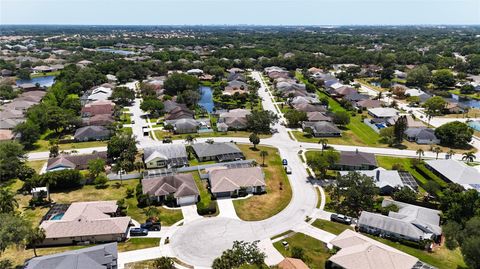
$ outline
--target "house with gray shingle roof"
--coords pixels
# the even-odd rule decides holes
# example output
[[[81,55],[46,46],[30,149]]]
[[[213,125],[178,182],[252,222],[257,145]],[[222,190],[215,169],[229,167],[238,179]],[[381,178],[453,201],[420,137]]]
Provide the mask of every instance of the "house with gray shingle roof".
[[[188,155],[186,151],[185,146],[180,144],[166,144],[152,147],[144,148],[143,160],[144,160],[147,169],[156,168],[172,168],[188,166]]]
[[[334,124],[330,122],[326,121],[317,121],[315,122],[304,122],[303,121],[302,126],[304,130],[305,131],[309,129],[312,131],[313,136],[318,137],[337,137],[341,136],[341,130]]]
[[[424,240],[431,240],[436,241],[441,237],[442,231],[440,224],[440,211],[387,199],[382,202],[382,208],[393,204],[399,208],[398,212],[390,211],[387,216],[381,214],[364,211],[360,215],[357,226],[359,227],[360,231],[376,235],[391,237],[397,239],[406,240],[416,242],[420,242]]]
[[[370,153],[362,152],[358,151],[340,151],[340,160],[334,165],[333,170],[345,170],[349,171],[360,170],[372,170],[377,168],[377,162],[374,154]]]
[[[88,164],[90,160],[100,159],[107,160],[107,152],[94,152],[96,153],[77,155],[61,155],[57,157],[48,159],[46,171],[48,172],[68,169],[74,169],[83,170],[88,168]]]
[[[435,174],[447,182],[457,183],[461,185],[467,189],[475,189],[480,192],[480,172],[476,169],[461,162],[457,160],[449,159],[439,159],[437,160],[429,160],[425,161],[426,167],[430,170]]]
[[[96,246],[63,252],[55,254],[35,257],[27,261],[24,266],[24,269],[63,269],[67,268],[84,269],[117,269],[118,267],[117,261],[118,257],[117,247],[117,243],[111,243],[107,244],[99,245]]]
[[[207,161],[214,160],[220,162],[232,161],[237,160],[241,160],[245,158],[241,150],[233,143],[197,143],[192,145],[192,147],[198,160],[201,161]]]
[[[151,199],[160,202],[168,201],[170,199],[175,199],[177,205],[182,205],[193,204],[198,201],[199,191],[192,174],[186,173],[184,174],[179,174],[160,177],[148,178],[142,179],[142,189],[143,193],[148,195]]]
[[[87,126],[80,128],[77,129],[74,135],[74,139],[77,141],[81,141],[100,140],[104,140],[109,138],[112,132],[105,127],[103,126],[90,125],[92,126]]]
[[[408,141],[415,142],[418,144],[439,144],[441,140],[437,138],[435,134],[435,130],[428,128],[409,128],[405,130],[405,135]]]

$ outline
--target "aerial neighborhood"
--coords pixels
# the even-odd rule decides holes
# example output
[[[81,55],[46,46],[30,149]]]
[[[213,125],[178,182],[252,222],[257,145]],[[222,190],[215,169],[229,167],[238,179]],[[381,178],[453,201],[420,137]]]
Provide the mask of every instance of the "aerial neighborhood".
[[[91,27],[51,25],[33,29],[12,25],[0,28],[0,268],[52,269],[75,268],[184,268],[381,269],[480,268],[480,80],[479,27],[343,27],[163,26],[149,27],[131,26]]]

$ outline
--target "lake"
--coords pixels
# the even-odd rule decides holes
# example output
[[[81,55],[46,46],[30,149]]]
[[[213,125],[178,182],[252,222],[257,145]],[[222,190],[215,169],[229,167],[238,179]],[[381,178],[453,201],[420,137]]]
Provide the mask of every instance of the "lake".
[[[452,98],[457,101],[461,104],[472,108],[480,108],[480,101],[478,100],[466,98],[462,98],[455,94],[452,94]]]
[[[17,86],[20,85],[29,83],[36,84],[38,83],[41,87],[49,87],[53,85],[55,78],[55,76],[42,76],[44,77],[40,77],[32,78],[28,80],[20,80],[20,79],[16,81]]]
[[[201,86],[200,89],[201,97],[199,101],[199,105],[205,109],[208,113],[212,113],[213,111],[214,106],[212,90],[210,87],[205,86]]]
[[[129,55],[136,54],[136,52],[132,51],[122,50],[107,48],[97,48],[96,51],[101,52],[107,52],[111,53],[118,54],[126,56]]]

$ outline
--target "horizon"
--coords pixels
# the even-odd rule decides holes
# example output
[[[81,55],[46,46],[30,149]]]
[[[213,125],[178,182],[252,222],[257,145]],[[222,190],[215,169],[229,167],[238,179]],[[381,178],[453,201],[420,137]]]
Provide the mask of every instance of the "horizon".
[[[255,25],[264,26],[377,26],[446,25],[480,25],[480,1],[474,0],[391,0],[387,1],[383,0],[300,0],[296,1],[278,0],[262,0],[258,1],[250,0],[206,0],[202,1],[188,0],[141,0],[137,1],[129,0],[102,0],[98,1],[90,0],[73,0],[66,2],[59,0],[0,0],[0,25],[61,25],[144,26],[175,25],[224,26],[228,25],[237,26],[242,25],[251,26]]]

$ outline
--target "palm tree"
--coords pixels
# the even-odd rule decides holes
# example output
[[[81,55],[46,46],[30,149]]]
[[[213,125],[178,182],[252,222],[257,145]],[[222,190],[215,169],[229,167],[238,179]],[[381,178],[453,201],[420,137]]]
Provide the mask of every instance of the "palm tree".
[[[265,157],[268,156],[268,152],[264,150],[262,150],[261,152],[260,150],[260,155],[262,158],[262,166],[265,167]]]
[[[15,198],[15,194],[8,189],[4,188],[3,188],[1,189],[0,190],[0,213],[9,213],[14,212],[17,207],[18,207],[18,203],[16,199]]]
[[[324,138],[320,139],[319,138],[318,144],[321,144],[322,146],[322,151],[323,153],[324,149],[326,149],[328,145],[328,139]]]
[[[436,158],[438,161],[438,155],[443,152],[441,148],[437,146],[438,147],[433,148],[432,152],[433,151],[435,154],[436,152]]]
[[[464,153],[463,152],[462,157],[463,155],[462,160],[466,160],[468,162],[466,163],[473,162],[476,158],[476,157],[473,151],[469,151],[469,152]]]
[[[191,145],[192,143],[196,141],[196,138],[191,135],[187,135],[185,138],[185,142]]]
[[[134,166],[136,170],[140,173],[141,171],[144,167],[144,163],[140,161],[138,161],[134,163]]]
[[[454,152],[452,149],[450,149],[447,154],[448,154],[449,158],[452,159],[455,154],[455,150]]]
[[[420,157],[417,159],[421,160],[421,157],[424,156],[424,150],[422,149],[418,149],[416,152],[416,154]]]
[[[44,229],[39,227],[37,227],[35,228],[30,230],[27,235],[26,238],[27,244],[33,247],[35,257],[37,257],[36,248],[37,245],[41,243],[45,240],[46,236]]]

